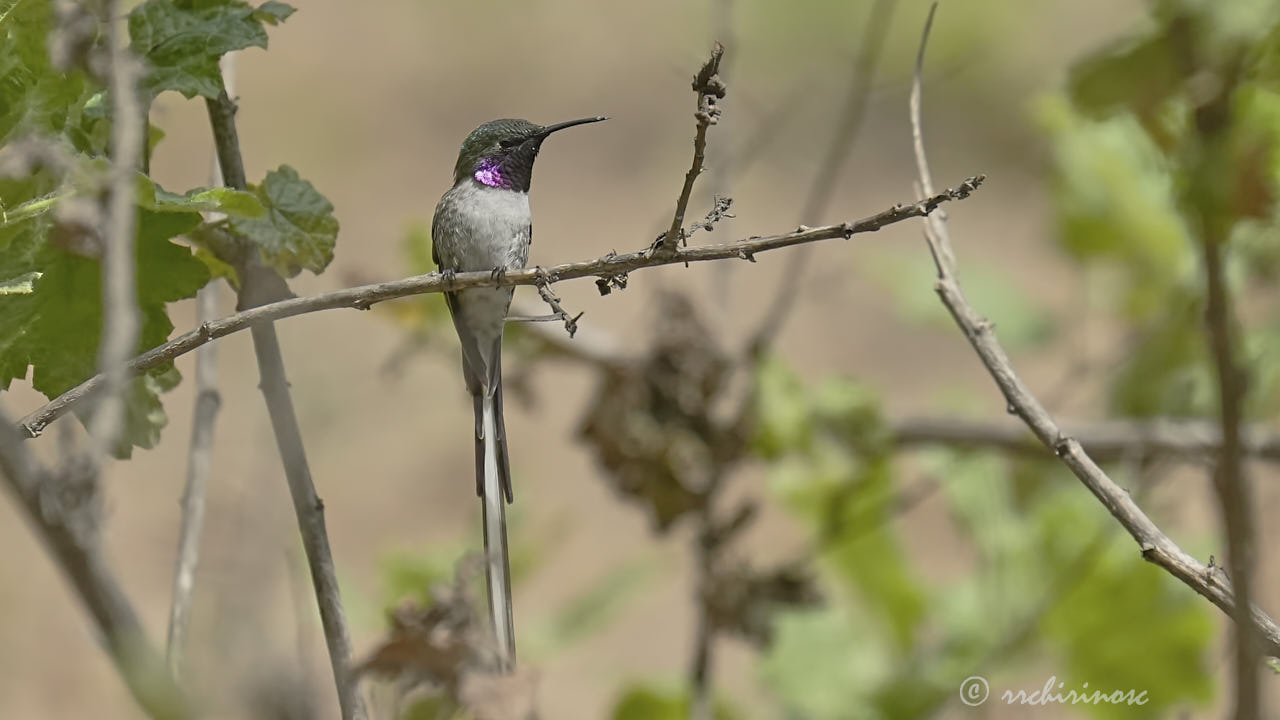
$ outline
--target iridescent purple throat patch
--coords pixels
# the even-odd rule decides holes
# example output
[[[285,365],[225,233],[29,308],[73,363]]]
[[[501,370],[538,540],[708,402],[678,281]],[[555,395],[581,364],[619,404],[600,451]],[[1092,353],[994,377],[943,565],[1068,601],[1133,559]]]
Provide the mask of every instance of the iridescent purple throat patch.
[[[493,158],[485,158],[473,173],[476,180],[485,185],[492,187],[509,187],[502,175],[502,170],[500,161]]]

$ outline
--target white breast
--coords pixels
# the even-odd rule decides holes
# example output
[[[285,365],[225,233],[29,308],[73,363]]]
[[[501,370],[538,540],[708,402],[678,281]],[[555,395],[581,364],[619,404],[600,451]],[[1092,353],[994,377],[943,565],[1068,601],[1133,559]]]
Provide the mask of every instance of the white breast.
[[[530,207],[527,193],[486,186],[477,182],[468,182],[459,185],[446,194],[437,213],[433,233],[438,255],[443,266],[462,271],[490,270],[499,267],[510,269],[523,268],[527,261],[530,238]]]

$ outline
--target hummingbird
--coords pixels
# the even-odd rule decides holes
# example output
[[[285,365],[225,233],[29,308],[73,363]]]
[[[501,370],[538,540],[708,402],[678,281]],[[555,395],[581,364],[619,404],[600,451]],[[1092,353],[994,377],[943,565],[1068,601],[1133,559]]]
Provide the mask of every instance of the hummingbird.
[[[543,126],[519,119],[500,119],[481,124],[464,139],[454,169],[453,185],[436,205],[432,226],[432,258],[445,276],[468,271],[491,271],[496,276],[526,266],[532,237],[529,193],[534,162],[546,137],[569,127],[602,121],[605,117],[591,117]],[[514,501],[503,413],[501,354],[503,329],[513,294],[513,287],[485,287],[446,292],[445,297],[461,346],[463,379],[473,401],[476,477],[476,490],[482,502],[489,609],[495,637],[499,671],[511,672],[515,665],[515,644],[504,504]]]

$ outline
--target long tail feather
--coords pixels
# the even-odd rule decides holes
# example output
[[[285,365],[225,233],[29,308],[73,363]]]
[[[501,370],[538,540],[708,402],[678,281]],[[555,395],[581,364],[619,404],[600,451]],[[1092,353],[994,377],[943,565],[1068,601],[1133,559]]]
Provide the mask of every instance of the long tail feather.
[[[509,491],[509,475],[505,471],[505,443],[499,428],[501,426],[499,388],[492,394],[483,394],[480,401],[483,450],[483,461],[477,468],[482,491],[484,536],[490,614],[497,642],[499,671],[506,672],[514,670],[516,657],[508,549],[505,515],[506,495]]]
[[[501,377],[501,369],[499,366],[494,398],[496,437],[501,485],[507,503],[513,503],[513,493],[506,431],[505,426],[503,402],[503,387]]]

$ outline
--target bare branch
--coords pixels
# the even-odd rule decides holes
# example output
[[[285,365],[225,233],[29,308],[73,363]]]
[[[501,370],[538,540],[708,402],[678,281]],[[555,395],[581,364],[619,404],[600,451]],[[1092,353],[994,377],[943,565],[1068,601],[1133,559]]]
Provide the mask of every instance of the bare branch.
[[[696,604],[696,624],[692,659],[689,671],[692,720],[712,720],[712,678],[716,629],[709,614],[708,601],[711,579],[721,547],[713,532],[714,521],[712,511],[714,496],[709,494],[699,513],[699,527],[695,543],[695,564],[697,576],[695,592]]]
[[[550,288],[550,284],[545,279],[537,284],[538,292],[543,301],[549,305],[553,312],[552,318],[563,322],[564,327],[569,337],[573,338],[578,329],[577,320],[581,318],[584,313],[580,312],[575,316],[570,316],[560,304],[560,299]]]
[[[350,669],[351,643],[324,521],[323,504],[316,493],[291,397],[282,354],[274,326],[269,322],[259,322],[250,327],[258,363],[262,390],[286,476],[313,582],[342,713],[343,720],[365,720],[367,713]],[[247,187],[234,119],[236,106],[224,90],[218,98],[206,100],[221,171],[228,186],[241,190]],[[275,271],[263,265],[256,251],[246,246],[238,258],[223,258],[236,265],[241,281],[239,307],[248,308],[281,300],[290,296],[287,286]]]
[[[128,367],[134,374],[159,366],[206,343],[261,323],[324,310],[343,308],[365,310],[377,303],[402,297],[476,287],[536,285],[544,281],[550,284],[571,279],[587,277],[618,279],[636,270],[673,264],[737,258],[754,262],[756,254],[791,246],[873,232],[890,225],[933,212],[942,203],[965,198],[983,182],[981,176],[965,180],[956,188],[911,204],[894,206],[856,222],[813,228],[803,228],[779,235],[746,238],[740,241],[680,249],[673,254],[657,255],[645,250],[621,255],[613,254],[594,260],[509,271],[498,278],[488,271],[457,273],[451,280],[434,273],[273,302],[209,322],[131,360]],[[101,390],[102,376],[95,376],[66,392],[20,420],[20,429],[29,437],[37,437],[52,421]]]
[[[137,298],[134,241],[137,218],[135,174],[143,148],[143,113],[137,95],[140,65],[129,50],[119,17],[118,3],[113,0],[103,7],[109,47],[109,93],[112,103],[111,158],[106,238],[101,259],[103,318],[98,364],[104,379],[104,391],[91,419],[90,428],[96,449],[95,458],[109,453],[120,437],[124,416],[124,390],[129,378],[126,363],[137,348],[140,320]]]
[[[1138,506],[1129,494],[1109,477],[1084,450],[1078,440],[1063,433],[1046,410],[1016,374],[1007,355],[996,338],[993,324],[978,314],[963,295],[955,274],[955,261],[943,217],[935,215],[925,219],[925,235],[938,272],[935,290],[1003,394],[1007,406],[1024,422],[1043,445],[1053,451],[1137,542],[1145,559],[1163,568],[1231,616],[1236,618],[1236,601],[1229,582],[1220,569],[1202,564],[1179,548]],[[935,1],[923,33],[913,81],[910,118],[921,185],[926,195],[931,183],[923,144],[920,117],[921,80],[924,52],[937,3]],[[1254,627],[1265,640],[1267,653],[1280,658],[1280,626],[1260,609],[1249,606]]]
[[[678,199],[670,228],[654,245],[654,250],[663,254],[668,254],[678,249],[685,237],[683,227],[685,215],[694,183],[702,171],[705,154],[707,128],[717,122],[720,111],[716,104],[717,100],[725,96],[725,87],[717,74],[725,48],[717,41],[710,57],[694,78],[692,87],[698,97],[696,114],[697,126],[694,142],[694,153],[690,169],[687,173]]]
[[[164,661],[149,643],[135,611],[103,557],[98,532],[102,504],[95,472],[75,462],[56,475],[41,465],[6,414],[0,411],[0,475],[37,534],[87,609],[115,664],[138,704],[152,718],[184,718],[192,716],[186,702],[165,669]]]
[[[208,479],[211,471],[215,420],[222,400],[217,388],[216,350],[211,344],[196,350],[195,390],[196,398],[188,457],[188,472],[181,505],[182,514],[169,620],[166,650],[166,659],[175,678],[181,677],[195,576],[203,530]],[[198,316],[201,323],[217,319],[217,287],[209,283],[197,293]],[[219,61],[226,91],[233,92],[235,54],[226,54]],[[222,186],[224,181],[216,149],[211,157],[210,186]],[[206,220],[225,217],[219,213],[206,213]]]
[[[207,485],[211,470],[215,419],[221,403],[216,381],[216,345],[208,344],[197,350],[195,375],[196,397],[186,484],[182,500],[182,517],[168,628],[166,655],[171,671],[175,677],[181,677],[195,576],[204,521]],[[204,323],[217,317],[216,288],[209,284],[197,294],[200,318]]]
[[[1241,431],[1246,375],[1236,356],[1235,329],[1237,325],[1223,265],[1222,252],[1227,238],[1206,235],[1200,239],[1203,251],[1207,298],[1205,317],[1209,348],[1213,359],[1218,387],[1221,435],[1222,440],[1213,474],[1228,546],[1228,568],[1238,602],[1234,615],[1236,626],[1235,641],[1236,719],[1247,720],[1264,717],[1260,684],[1261,659],[1254,634],[1250,630],[1248,610],[1253,593],[1255,565],[1255,523],[1252,493],[1243,467]],[[1200,224],[1203,233],[1220,224],[1205,217]],[[1230,96],[1223,96],[1221,102],[1230,102]]]

